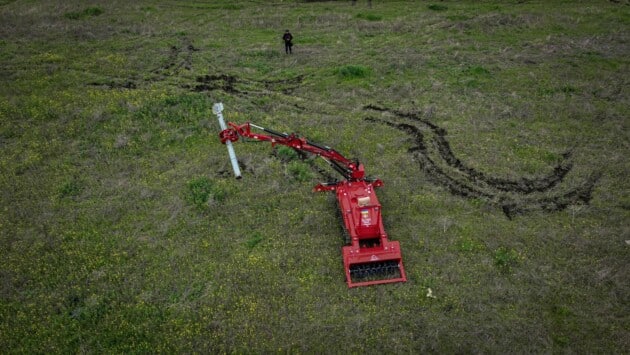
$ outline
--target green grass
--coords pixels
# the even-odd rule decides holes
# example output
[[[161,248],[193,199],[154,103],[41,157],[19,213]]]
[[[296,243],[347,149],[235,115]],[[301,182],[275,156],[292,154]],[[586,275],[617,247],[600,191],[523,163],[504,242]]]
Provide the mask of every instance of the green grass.
[[[360,65],[346,65],[336,69],[336,73],[342,78],[347,80],[352,79],[358,79],[367,77],[370,73],[370,69],[364,66]]]
[[[222,203],[225,199],[228,193],[221,186],[212,182],[208,177],[200,177],[189,181],[187,195],[189,202],[202,209],[208,205],[208,203]]]
[[[517,264],[522,257],[519,252],[513,249],[509,249],[502,247],[494,251],[493,257],[495,265],[504,273],[510,273]]]
[[[381,21],[383,16],[375,14],[371,13],[359,13],[355,16],[360,19],[364,19],[370,21]]]
[[[444,5],[435,4],[431,4],[426,7],[430,10],[437,11],[444,11],[448,10],[448,7]]]
[[[628,129],[629,11],[624,2],[544,1],[374,2],[306,1],[111,1],[93,5],[78,0],[54,1],[0,1],[0,349],[8,353],[242,353],[328,353],[337,348],[350,353],[625,353],[630,346],[627,314],[630,201]],[[296,132],[364,163],[368,175],[383,179],[385,186],[377,190],[388,237],[400,242],[409,282],[354,289],[345,286],[341,253],[344,238],[333,193],[312,193],[314,184],[328,179],[314,168],[329,169],[321,159],[305,159],[289,148],[240,140],[234,144],[244,178],[235,180],[211,105],[223,101],[226,121],[251,122],[282,132]],[[293,55],[285,55],[280,37],[287,27],[295,35]],[[425,150],[420,152],[418,138],[396,124],[412,125],[421,135]]]
[[[81,11],[75,12],[69,12],[64,14],[64,17],[68,19],[75,20],[84,19],[90,17],[102,15],[103,11],[101,8],[97,7],[90,7]]]

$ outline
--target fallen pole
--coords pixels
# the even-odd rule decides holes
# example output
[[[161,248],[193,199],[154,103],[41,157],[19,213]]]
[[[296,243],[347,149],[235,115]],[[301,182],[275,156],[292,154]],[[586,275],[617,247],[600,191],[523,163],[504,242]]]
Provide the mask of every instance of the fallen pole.
[[[240,179],[242,177],[238,163],[233,146],[231,141],[226,141],[225,143],[227,147],[229,156],[231,163],[236,179]],[[223,103],[215,103],[213,106],[213,112],[217,117],[222,131],[227,129],[222,113],[223,109]]]

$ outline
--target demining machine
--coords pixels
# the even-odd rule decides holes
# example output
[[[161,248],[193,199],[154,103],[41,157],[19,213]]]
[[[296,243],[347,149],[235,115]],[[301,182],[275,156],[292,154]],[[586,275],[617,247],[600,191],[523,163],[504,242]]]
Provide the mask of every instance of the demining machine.
[[[238,141],[240,137],[261,141],[270,142],[272,146],[281,145],[290,147],[299,152],[314,155],[323,159],[336,171],[344,177],[340,180],[317,184],[313,190],[317,192],[334,191],[347,237],[347,245],[342,247],[343,260],[347,285],[353,287],[400,282],[406,282],[406,277],[399,242],[390,240],[384,229],[382,218],[382,208],[374,190],[384,185],[380,179],[366,178],[364,167],[358,160],[348,159],[332,148],[311,141],[294,133],[289,134],[262,127],[249,122],[238,124],[230,122],[226,125],[222,114],[223,106],[220,102],[213,106],[213,112],[218,118],[221,129],[219,136],[222,143],[227,145],[231,162],[236,178],[242,178],[232,143]]]

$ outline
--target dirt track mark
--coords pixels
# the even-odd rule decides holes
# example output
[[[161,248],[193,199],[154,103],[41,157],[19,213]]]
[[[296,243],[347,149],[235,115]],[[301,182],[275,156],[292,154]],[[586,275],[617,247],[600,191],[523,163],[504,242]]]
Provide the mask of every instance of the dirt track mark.
[[[304,79],[304,75],[300,75],[289,79],[267,80],[252,80],[239,78],[235,76],[224,74],[208,75],[196,77],[197,84],[193,85],[184,85],[183,87],[191,90],[195,92],[206,92],[220,90],[230,94],[251,95],[260,95],[267,94],[271,92],[279,92],[286,95],[293,93],[300,85]]]
[[[242,93],[233,86],[237,83],[236,77],[223,74],[218,75],[208,75],[197,77],[195,82],[200,83],[192,87],[186,87],[195,92],[201,92],[217,90],[222,90],[228,93]]]
[[[421,117],[416,113],[408,113],[396,110],[392,110],[374,105],[366,105],[365,109],[373,110],[383,112],[389,112],[401,118],[406,118],[421,123],[429,129],[433,134],[432,139],[441,157],[447,164],[468,177],[471,181],[480,181],[492,186],[497,189],[502,191],[526,194],[545,191],[560,183],[571,170],[574,165],[570,162],[571,152],[565,152],[562,156],[562,160],[554,167],[553,172],[546,176],[534,179],[524,178],[516,180],[503,179],[495,177],[489,176],[466,165],[458,158],[453,153],[449,143],[446,138],[447,134],[446,130]],[[405,130],[410,129],[406,126]]]
[[[124,81],[111,80],[111,81],[96,82],[91,82],[87,83],[88,86],[101,87],[101,88],[112,89],[136,89],[137,87],[136,83],[130,80]]]
[[[414,140],[415,145],[407,150],[419,163],[424,172],[435,182],[447,187],[451,193],[459,196],[477,198],[493,198],[494,196],[479,189],[469,185],[449,175],[429,156],[427,148],[424,142],[424,136],[419,128],[410,124],[393,122],[376,118],[366,117],[365,121],[384,124],[402,131],[410,135]]]
[[[504,201],[501,207],[506,216],[510,219],[515,216],[537,210],[542,210],[546,212],[554,212],[564,210],[569,206],[579,204],[588,205],[592,198],[592,194],[596,184],[602,173],[596,173],[591,175],[588,179],[579,186],[572,189],[562,194],[550,197],[545,197],[530,201],[527,203],[517,203]]]
[[[288,79],[270,80],[261,81],[269,91],[279,91],[286,95],[291,94],[298,88],[299,88],[302,83],[305,76],[303,75],[299,75]]]
[[[192,68],[193,53],[200,50],[193,46],[192,42],[187,38],[181,38],[179,45],[171,46],[165,64],[156,69],[154,69],[152,73],[169,76],[177,74],[183,69],[190,71]]]
[[[447,188],[454,195],[470,198],[480,198],[500,207],[508,218],[536,210],[550,212],[562,210],[573,204],[588,204],[591,200],[594,187],[599,178],[600,174],[594,174],[590,177],[580,186],[549,196],[553,189],[562,182],[565,176],[571,171],[573,164],[569,161],[571,153],[563,154],[562,161],[554,168],[553,172],[543,177],[534,179],[524,178],[512,180],[493,177],[478,171],[466,165],[454,155],[446,138],[446,130],[415,114],[393,110],[373,105],[368,105],[363,109],[392,113],[395,117],[408,119],[415,124],[370,117],[364,118],[368,122],[384,124],[402,131],[410,135],[415,145],[409,149],[409,153],[418,161],[422,169],[432,181]],[[425,142],[426,136],[430,134],[433,150]],[[544,192],[546,196],[539,196]]]
[[[154,82],[161,81],[168,77],[178,75],[182,69],[188,71],[192,70],[193,58],[193,53],[199,51],[188,38],[181,38],[178,45],[171,46],[163,65],[150,71],[155,74],[152,78],[146,79],[145,82]],[[99,87],[107,89],[135,89],[143,83],[139,80],[118,78],[113,77],[108,80],[93,81],[85,84],[88,86]]]

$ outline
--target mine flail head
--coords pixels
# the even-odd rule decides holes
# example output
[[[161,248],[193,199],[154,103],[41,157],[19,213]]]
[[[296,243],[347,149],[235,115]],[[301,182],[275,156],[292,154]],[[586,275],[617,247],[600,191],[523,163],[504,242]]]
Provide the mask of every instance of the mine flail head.
[[[402,278],[401,262],[398,260],[389,260],[385,261],[371,262],[350,265],[349,270],[351,281],[352,284],[373,283],[378,283],[397,282]]]

